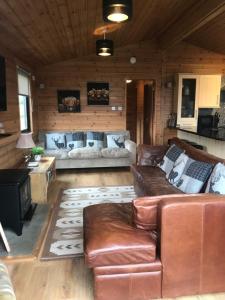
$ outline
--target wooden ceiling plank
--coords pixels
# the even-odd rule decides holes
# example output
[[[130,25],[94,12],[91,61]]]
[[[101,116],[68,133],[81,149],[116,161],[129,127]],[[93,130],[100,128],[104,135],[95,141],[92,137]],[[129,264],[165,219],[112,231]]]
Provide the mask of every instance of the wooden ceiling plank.
[[[37,43],[36,39],[34,39],[35,33],[33,32],[27,33],[30,31],[31,27],[26,25],[30,23],[29,14],[30,13],[26,13],[26,8],[20,5],[22,4],[17,0],[17,1],[13,0],[9,0],[11,1],[7,2],[8,7],[12,12],[11,14],[7,14],[5,11],[5,15],[7,19],[7,23],[12,26],[11,30],[15,37],[18,36],[23,43],[24,45],[24,50],[27,49],[30,53],[30,55],[37,55],[41,58],[43,62],[47,60],[46,59],[40,48],[42,48]],[[7,17],[13,16],[13,13],[15,18],[16,18],[23,24],[18,27],[14,26],[15,21],[14,23],[10,17],[10,21],[9,22]],[[29,23],[25,23],[24,19],[29,20]],[[25,29],[22,32],[21,28]]]
[[[159,40],[159,44],[161,48],[165,50],[171,47],[180,42],[189,36],[194,32],[202,27],[212,20],[217,17],[225,11],[225,0],[206,0],[204,1],[202,0],[197,2],[189,8],[185,15],[184,13],[173,25],[172,24],[164,34],[160,36]]]

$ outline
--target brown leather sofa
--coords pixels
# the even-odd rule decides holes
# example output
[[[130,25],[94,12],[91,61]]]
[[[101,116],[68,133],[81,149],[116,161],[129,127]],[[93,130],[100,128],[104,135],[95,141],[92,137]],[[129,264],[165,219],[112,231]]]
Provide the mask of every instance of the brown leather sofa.
[[[166,178],[164,172],[156,166],[162,159],[168,148],[167,146],[160,146],[140,145],[137,150],[138,156],[137,164],[131,165],[131,171],[133,175],[134,179],[134,187],[137,195],[140,196],[150,195],[153,196],[160,195],[164,195],[182,193],[179,189],[170,184]],[[191,158],[199,161],[208,162],[214,164],[220,162],[225,163],[225,160],[219,158],[209,154],[207,152],[197,149],[190,145],[184,142],[177,138],[170,139],[170,144],[175,144],[182,149],[184,149],[186,154]],[[202,191],[204,191],[206,185],[204,185]]]
[[[141,197],[128,204],[102,204],[90,206],[84,209],[84,250],[86,263],[94,271],[95,300],[142,300],[221,292],[225,292],[225,197],[212,194],[203,194],[191,195],[174,193],[159,179],[163,177],[154,165],[159,161],[166,149],[164,146],[155,148],[148,146],[151,156],[147,150],[140,146],[138,161],[139,165],[132,168],[141,171],[142,178],[135,173],[138,191],[144,187],[144,194],[150,193],[149,197]],[[199,152],[201,150],[193,150],[191,146],[184,145],[188,154],[194,158],[215,163],[220,160],[210,155]],[[144,175],[154,173],[157,179],[153,183],[150,179],[144,186]],[[158,188],[158,196],[150,196],[157,192],[154,183]],[[147,163],[151,165],[149,173],[147,173]],[[181,143],[176,138],[175,143]]]

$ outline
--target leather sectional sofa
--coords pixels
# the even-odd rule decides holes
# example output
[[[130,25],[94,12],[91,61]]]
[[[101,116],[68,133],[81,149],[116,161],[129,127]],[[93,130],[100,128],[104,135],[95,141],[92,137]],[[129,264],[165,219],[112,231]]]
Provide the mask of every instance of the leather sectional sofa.
[[[183,194],[167,182],[163,173],[156,165],[162,158],[167,148],[163,146],[140,146],[138,154],[138,164],[132,167],[135,183],[135,187],[138,195],[145,195],[128,204],[102,204],[90,206],[84,209],[84,246],[85,260],[88,266],[94,270],[95,300],[142,300],[221,292],[225,292],[225,197],[214,194],[201,193],[197,194]],[[209,162],[213,164],[224,161],[184,143],[175,138],[172,142],[185,149],[187,154],[193,158]]]

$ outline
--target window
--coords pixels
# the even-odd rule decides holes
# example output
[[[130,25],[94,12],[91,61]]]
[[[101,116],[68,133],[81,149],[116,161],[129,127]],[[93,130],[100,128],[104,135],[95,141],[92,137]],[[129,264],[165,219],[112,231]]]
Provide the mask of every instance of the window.
[[[30,78],[28,74],[23,71],[19,69],[18,72],[18,98],[19,104],[20,124],[20,128],[21,132],[27,132],[31,131],[31,127],[30,110]]]

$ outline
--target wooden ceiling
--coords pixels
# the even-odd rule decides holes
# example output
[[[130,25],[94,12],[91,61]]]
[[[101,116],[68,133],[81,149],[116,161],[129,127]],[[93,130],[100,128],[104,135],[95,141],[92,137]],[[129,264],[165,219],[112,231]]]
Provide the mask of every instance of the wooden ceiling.
[[[79,58],[90,54],[95,53],[95,42],[98,37],[93,34],[96,29],[104,25],[102,17],[102,0],[0,0],[0,40],[3,45],[15,53],[19,58],[33,66],[45,65],[64,60],[74,58]],[[113,39],[116,48],[127,45],[137,43],[141,41],[154,39],[158,40],[162,49],[166,49],[185,39],[194,44],[213,50],[218,51],[225,54],[225,38],[223,33],[225,25],[224,19],[225,9],[225,1],[219,0],[134,0],[134,13],[131,21],[121,25],[120,28],[108,34],[107,38]]]

